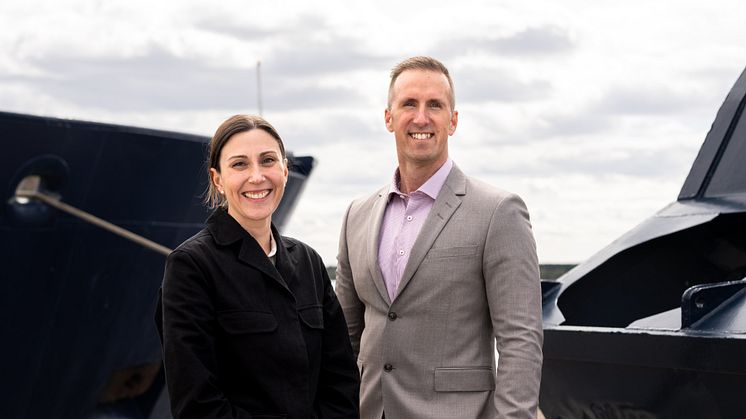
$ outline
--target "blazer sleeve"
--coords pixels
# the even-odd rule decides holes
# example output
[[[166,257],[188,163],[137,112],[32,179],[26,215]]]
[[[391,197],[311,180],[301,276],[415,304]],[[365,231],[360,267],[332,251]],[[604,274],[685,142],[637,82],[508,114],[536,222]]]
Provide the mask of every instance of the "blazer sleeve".
[[[364,328],[364,316],[365,308],[358,295],[355,289],[350,260],[347,239],[347,227],[353,203],[351,204],[344,216],[339,240],[339,249],[337,258],[336,279],[336,293],[347,323],[348,332],[355,358],[359,355],[361,335]]]
[[[222,392],[218,384],[215,341],[216,323],[207,277],[200,269],[192,256],[184,251],[176,250],[167,257],[162,290],[162,338],[165,373],[174,419],[201,418],[225,418],[248,419],[252,417],[249,413],[231,404]]]
[[[360,378],[348,336],[347,327],[343,313],[322,260],[317,256],[319,269],[324,285],[323,310],[324,316],[324,331],[322,352],[321,369],[318,388],[317,405],[319,417],[327,419],[352,419],[359,418],[359,396]]]
[[[494,395],[495,404],[500,418],[536,418],[541,374],[543,333],[542,329],[540,281],[536,249],[526,206],[517,195],[511,194],[498,203],[492,215],[487,233],[483,262],[483,270],[491,319],[498,353],[497,384]]]

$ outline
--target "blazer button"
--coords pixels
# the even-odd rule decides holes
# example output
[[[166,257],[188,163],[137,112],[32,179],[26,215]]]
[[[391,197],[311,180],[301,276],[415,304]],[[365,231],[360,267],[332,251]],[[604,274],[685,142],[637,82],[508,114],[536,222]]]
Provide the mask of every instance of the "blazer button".
[[[388,318],[393,321],[394,320],[396,320],[398,316],[397,315],[395,312],[389,312],[388,314]]]
[[[394,369],[392,365],[388,363],[384,365],[384,371],[386,372],[390,372]]]

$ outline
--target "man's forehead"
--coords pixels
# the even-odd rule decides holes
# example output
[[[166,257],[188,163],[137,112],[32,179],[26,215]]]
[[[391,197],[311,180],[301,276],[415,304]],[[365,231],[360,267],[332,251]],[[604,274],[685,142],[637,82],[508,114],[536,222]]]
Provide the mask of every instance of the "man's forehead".
[[[432,96],[432,99],[447,99],[448,94],[450,87],[446,77],[443,73],[427,70],[412,69],[402,72],[394,83],[394,93],[398,96],[399,94],[407,96],[420,95]]]
[[[408,69],[399,74],[395,83],[396,85],[413,80],[417,80],[434,84],[439,84],[444,83],[448,86],[448,81],[446,75],[441,72],[433,71],[435,70],[419,69]]]

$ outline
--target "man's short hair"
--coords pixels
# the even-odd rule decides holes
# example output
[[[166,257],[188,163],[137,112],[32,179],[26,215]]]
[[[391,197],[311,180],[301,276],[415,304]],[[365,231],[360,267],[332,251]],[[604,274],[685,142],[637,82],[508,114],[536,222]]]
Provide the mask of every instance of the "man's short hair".
[[[387,105],[389,109],[391,108],[394,84],[400,74],[407,70],[426,70],[444,74],[448,81],[450,89],[449,99],[452,112],[455,108],[455,96],[453,83],[448,70],[441,62],[434,58],[427,56],[415,56],[398,63],[391,71],[391,79],[388,94],[388,101]]]

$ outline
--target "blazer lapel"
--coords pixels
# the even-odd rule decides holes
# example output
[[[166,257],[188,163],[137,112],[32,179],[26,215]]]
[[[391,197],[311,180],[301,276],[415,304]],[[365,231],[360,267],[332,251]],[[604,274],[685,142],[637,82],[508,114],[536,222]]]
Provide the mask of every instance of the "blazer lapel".
[[[243,240],[238,257],[241,261],[259,270],[268,277],[275,281],[289,292],[291,292],[287,284],[276,267],[271,262],[255,239],[247,233]],[[282,243],[278,240],[277,244],[278,250]]]
[[[210,216],[207,221],[207,227],[216,241],[217,244],[223,246],[229,246],[239,241],[241,242],[237,257],[242,262],[251,266],[260,271],[266,276],[277,282],[281,286],[290,292],[290,289],[278,271],[266,255],[258,243],[233,217],[228,214],[224,208],[217,208]],[[282,242],[276,229],[272,226],[279,252]],[[283,259],[282,255],[279,259]]]
[[[455,164],[454,165],[438,195],[429,214],[420,231],[410,252],[410,256],[404,270],[396,295],[400,295],[408,284],[414,275],[435,241],[455,211],[461,204],[462,198],[466,193],[466,177]]]
[[[379,247],[379,239],[382,222],[383,217],[388,199],[388,188],[386,187],[380,191],[371,209],[370,216],[374,222],[368,223],[367,242],[367,253],[369,270],[376,288],[384,300],[390,305],[391,303],[378,261]]]
[[[274,266],[279,273],[280,279],[289,290],[295,289],[298,281],[298,275],[303,273],[296,272],[294,268],[297,256],[294,255],[295,249],[295,242],[288,240],[284,240],[273,224],[272,231],[276,241],[277,249]]]

